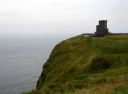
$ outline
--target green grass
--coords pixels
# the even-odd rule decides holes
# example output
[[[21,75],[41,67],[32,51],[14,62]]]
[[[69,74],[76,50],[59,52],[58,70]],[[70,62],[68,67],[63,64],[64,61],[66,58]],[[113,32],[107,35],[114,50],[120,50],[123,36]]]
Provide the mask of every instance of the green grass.
[[[93,94],[96,92],[95,94],[105,94],[110,93],[117,94],[112,92],[125,92],[123,93],[119,93],[119,94],[124,94],[127,92],[128,77],[128,36],[116,36],[112,35],[110,36],[106,36],[102,38],[88,37],[82,36],[84,35],[81,35],[65,40],[60,43],[56,45],[48,59],[44,65],[43,70],[37,84],[37,89],[27,94]],[[123,87],[126,86],[125,88]]]
[[[128,84],[127,87],[121,87],[115,88],[107,93],[110,94],[128,94]]]

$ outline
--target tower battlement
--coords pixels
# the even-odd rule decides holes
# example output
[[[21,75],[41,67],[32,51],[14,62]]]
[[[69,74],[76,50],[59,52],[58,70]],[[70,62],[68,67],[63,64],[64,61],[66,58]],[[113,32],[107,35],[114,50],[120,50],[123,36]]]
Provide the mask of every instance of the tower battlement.
[[[99,22],[102,21],[103,22],[107,22],[107,20],[99,20]]]

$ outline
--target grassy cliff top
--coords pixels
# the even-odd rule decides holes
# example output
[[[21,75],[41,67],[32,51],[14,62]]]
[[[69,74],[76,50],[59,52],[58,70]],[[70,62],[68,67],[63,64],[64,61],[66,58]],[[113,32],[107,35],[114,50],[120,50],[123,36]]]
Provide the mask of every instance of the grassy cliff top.
[[[43,65],[43,70],[39,79],[37,83],[37,88],[30,93],[27,94],[94,94],[94,92],[97,94],[117,94],[117,92],[122,92],[118,94],[123,94],[128,93],[128,41],[128,36],[123,36],[125,35],[119,36],[114,36],[114,35],[102,37],[103,38],[87,37],[83,36],[85,35],[81,35],[65,40],[60,43],[56,45],[44,66]]]

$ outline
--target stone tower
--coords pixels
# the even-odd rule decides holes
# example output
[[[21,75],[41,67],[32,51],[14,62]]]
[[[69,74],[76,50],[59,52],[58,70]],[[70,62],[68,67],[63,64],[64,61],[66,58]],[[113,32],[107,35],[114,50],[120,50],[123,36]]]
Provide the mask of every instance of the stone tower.
[[[107,26],[107,20],[100,20],[99,23],[100,24],[96,26],[96,33],[95,31],[96,36],[100,36],[98,37],[103,36],[109,34],[109,32]]]

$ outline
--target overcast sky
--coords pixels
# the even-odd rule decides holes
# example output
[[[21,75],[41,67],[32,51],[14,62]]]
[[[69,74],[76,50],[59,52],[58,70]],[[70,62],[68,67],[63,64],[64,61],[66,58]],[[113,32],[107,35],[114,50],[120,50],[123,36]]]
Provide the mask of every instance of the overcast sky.
[[[0,34],[41,34],[50,33],[48,34],[57,33],[74,33],[78,34],[86,32],[95,32],[95,27],[99,20],[107,19],[108,21],[108,27],[111,32],[128,32],[128,4],[128,0],[0,0]]]

